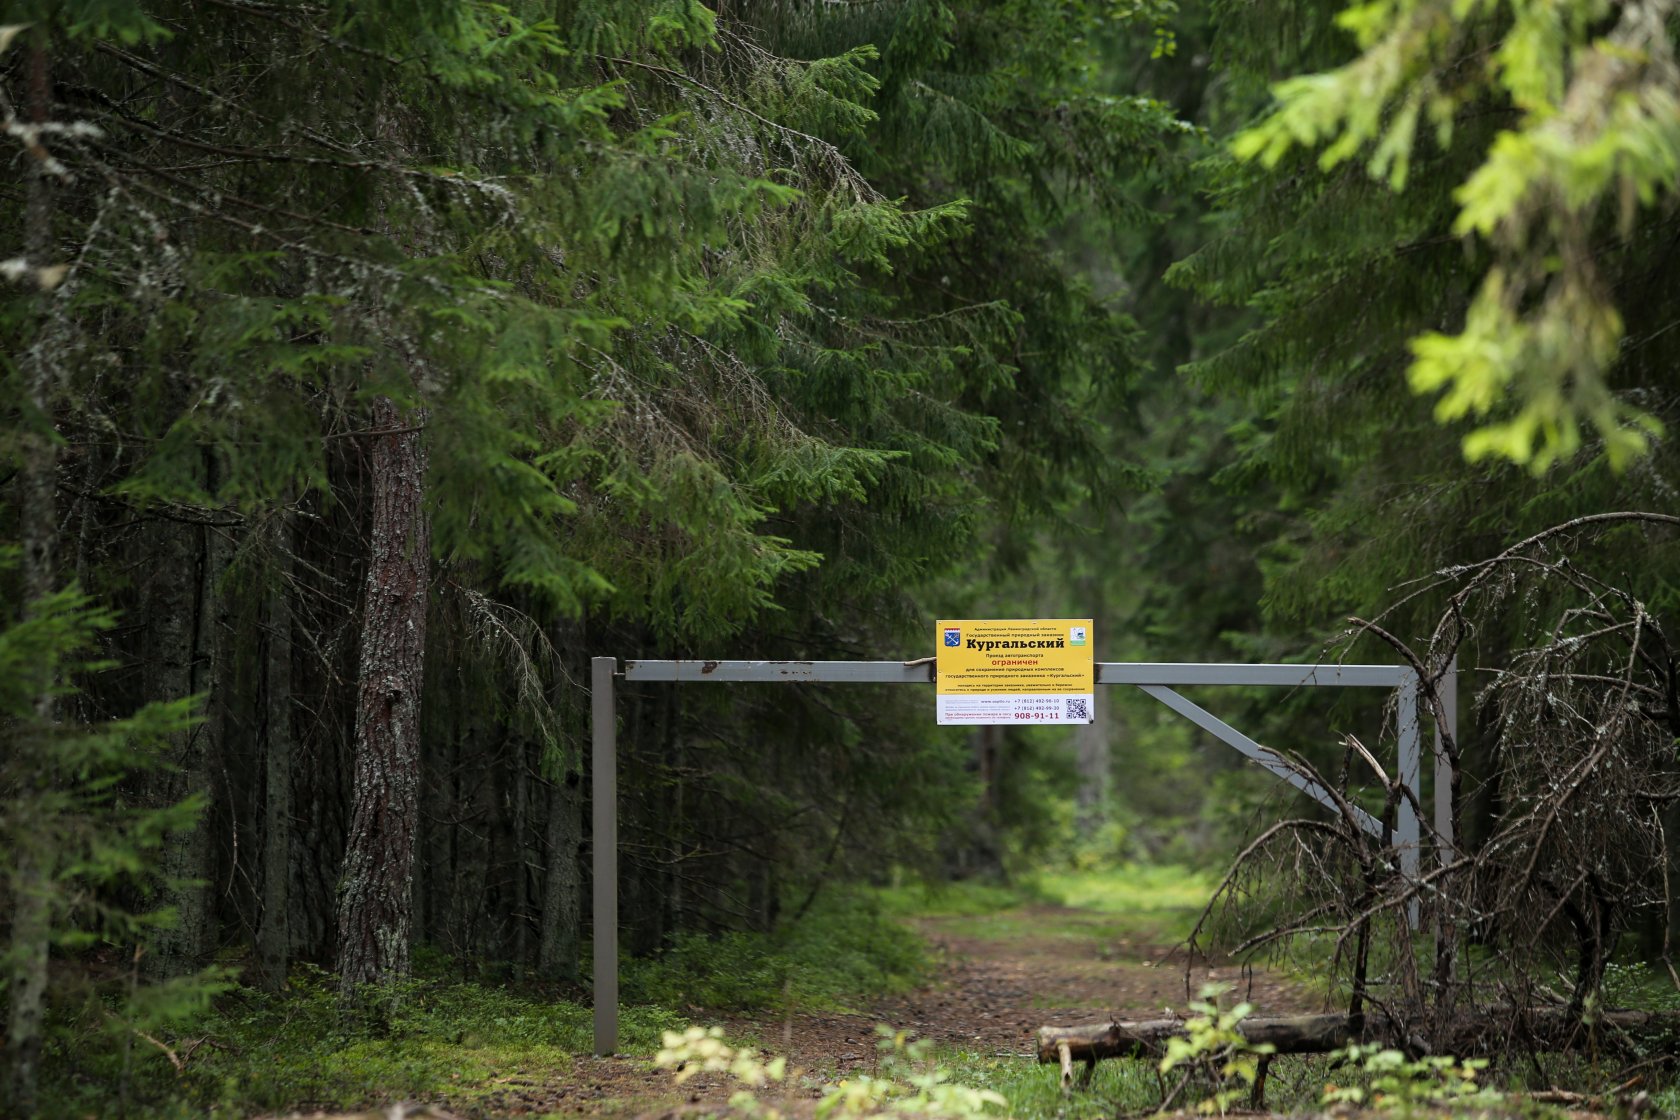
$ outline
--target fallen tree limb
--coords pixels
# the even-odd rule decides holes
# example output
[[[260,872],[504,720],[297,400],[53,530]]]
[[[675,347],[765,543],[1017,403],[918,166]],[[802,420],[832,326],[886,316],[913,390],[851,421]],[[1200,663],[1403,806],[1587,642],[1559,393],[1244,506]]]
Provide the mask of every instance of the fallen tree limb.
[[[1121,1021],[1063,1028],[1044,1026],[1037,1033],[1038,1060],[1042,1063],[1057,1063],[1063,1050],[1071,1060],[1091,1062],[1108,1058],[1142,1058],[1163,1053],[1168,1039],[1186,1035],[1186,1022],[1183,1018],[1139,1021]],[[1343,1047],[1353,1040],[1345,1014],[1329,1014],[1273,1018],[1256,1018],[1243,1021],[1237,1028],[1252,1045],[1270,1044],[1279,1053],[1325,1052]]]
[[[1605,1043],[1619,1036],[1672,1044],[1680,1040],[1680,1012],[1613,1011],[1601,1013],[1586,1022],[1561,1007],[1487,1012],[1455,1019],[1433,1039],[1386,1017],[1367,1014],[1363,1032],[1356,1035],[1348,1017],[1341,1013],[1246,1019],[1236,1028],[1251,1045],[1269,1045],[1279,1054],[1322,1053],[1338,1050],[1354,1042],[1376,1042],[1417,1053],[1448,1054],[1460,1057],[1486,1056],[1512,1049],[1558,1051]],[[1106,1058],[1145,1058],[1163,1053],[1168,1039],[1186,1035],[1186,1021],[1181,1018],[1107,1023],[1070,1027],[1040,1027],[1036,1037],[1039,1063],[1071,1065],[1072,1060],[1093,1063]]]

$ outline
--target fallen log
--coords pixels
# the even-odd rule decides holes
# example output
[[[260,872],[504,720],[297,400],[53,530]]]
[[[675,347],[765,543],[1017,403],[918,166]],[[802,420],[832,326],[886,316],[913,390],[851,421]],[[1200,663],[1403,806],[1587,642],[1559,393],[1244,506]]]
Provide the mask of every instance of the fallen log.
[[[1378,1042],[1420,1054],[1449,1054],[1460,1058],[1486,1056],[1513,1049],[1557,1051],[1604,1044],[1618,1037],[1672,1044],[1680,1042],[1680,1012],[1614,1011],[1597,1013],[1588,1022],[1562,1008],[1496,1010],[1455,1018],[1432,1038],[1421,1035],[1417,1024],[1403,1024],[1382,1015],[1367,1014],[1361,1032],[1356,1032],[1348,1016],[1339,1013],[1246,1019],[1235,1027],[1252,1046],[1269,1045],[1278,1054],[1325,1053],[1356,1043]],[[1090,1063],[1109,1058],[1146,1058],[1164,1053],[1169,1038],[1186,1036],[1186,1019],[1135,1020],[1070,1027],[1042,1026],[1037,1033],[1037,1058],[1042,1064],[1062,1064],[1067,1071],[1075,1060]]]
[[[1177,1018],[1139,1021],[1113,1021],[1103,1024],[1059,1028],[1050,1026],[1040,1027],[1036,1038],[1039,1063],[1059,1062],[1059,1051],[1065,1048],[1071,1061],[1094,1061],[1109,1058],[1144,1058],[1164,1053],[1169,1038],[1186,1036],[1186,1019]],[[1326,1052],[1346,1046],[1353,1038],[1346,1015],[1330,1014],[1272,1018],[1254,1018],[1243,1021],[1237,1028],[1252,1045],[1270,1044],[1278,1053]]]

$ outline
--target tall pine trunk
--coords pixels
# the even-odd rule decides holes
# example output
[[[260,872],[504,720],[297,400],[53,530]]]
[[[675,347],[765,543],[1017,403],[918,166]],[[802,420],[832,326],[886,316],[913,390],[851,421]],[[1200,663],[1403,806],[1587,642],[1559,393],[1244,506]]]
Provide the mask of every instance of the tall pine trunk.
[[[12,1115],[26,1117],[35,1113],[51,929],[53,880],[52,853],[37,845],[25,845],[12,856],[10,945],[8,955],[5,1101]],[[50,354],[49,295],[41,293],[41,332],[21,361],[29,407],[34,415],[20,433],[20,527],[23,547],[21,621],[33,619],[55,586],[58,451],[51,432],[55,375],[54,355]],[[50,266],[53,255],[51,182],[46,162],[38,158],[28,177],[26,209],[27,263],[36,270]],[[28,57],[28,112],[31,122],[40,126],[48,121],[51,89],[44,31],[39,33]],[[38,749],[56,715],[53,691],[45,690],[34,699],[36,729],[29,735]],[[25,782],[52,781],[50,756],[42,756],[31,766],[18,766],[18,777]],[[10,749],[21,752],[30,748],[15,741]],[[27,804],[29,792],[19,791],[18,800]]]
[[[409,974],[412,913],[412,879],[418,810],[420,731],[429,570],[429,520],[423,505],[427,458],[418,427],[424,412],[405,415],[390,398],[380,397],[373,402],[370,465],[371,522],[360,644],[352,810],[338,907],[338,956],[341,997],[348,1003],[360,988],[401,979]]]

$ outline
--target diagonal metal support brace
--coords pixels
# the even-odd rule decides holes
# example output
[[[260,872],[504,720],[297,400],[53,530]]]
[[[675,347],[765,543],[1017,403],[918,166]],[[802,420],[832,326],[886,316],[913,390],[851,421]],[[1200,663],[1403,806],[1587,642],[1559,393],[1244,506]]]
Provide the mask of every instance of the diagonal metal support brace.
[[[1337,814],[1342,810],[1334,797],[1318,783],[1294,770],[1280,755],[1244,734],[1172,689],[1157,685],[1139,685],[1141,690],[1253,760],[1276,776],[1300,790]],[[1361,829],[1380,840],[1383,827],[1378,820],[1356,806],[1351,806],[1355,820]]]

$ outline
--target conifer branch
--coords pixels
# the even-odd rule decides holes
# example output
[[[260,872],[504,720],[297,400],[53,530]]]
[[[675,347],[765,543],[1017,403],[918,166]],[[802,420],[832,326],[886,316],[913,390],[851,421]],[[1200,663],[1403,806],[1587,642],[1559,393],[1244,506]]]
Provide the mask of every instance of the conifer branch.
[[[607,60],[613,64],[647,71],[700,91],[720,104],[785,136],[816,148],[828,160],[828,167],[839,180],[846,183],[859,201],[879,201],[882,197],[851,165],[842,152],[834,145],[813,135],[769,119],[739,103],[715,88],[690,75],[656,64],[611,56]]]

